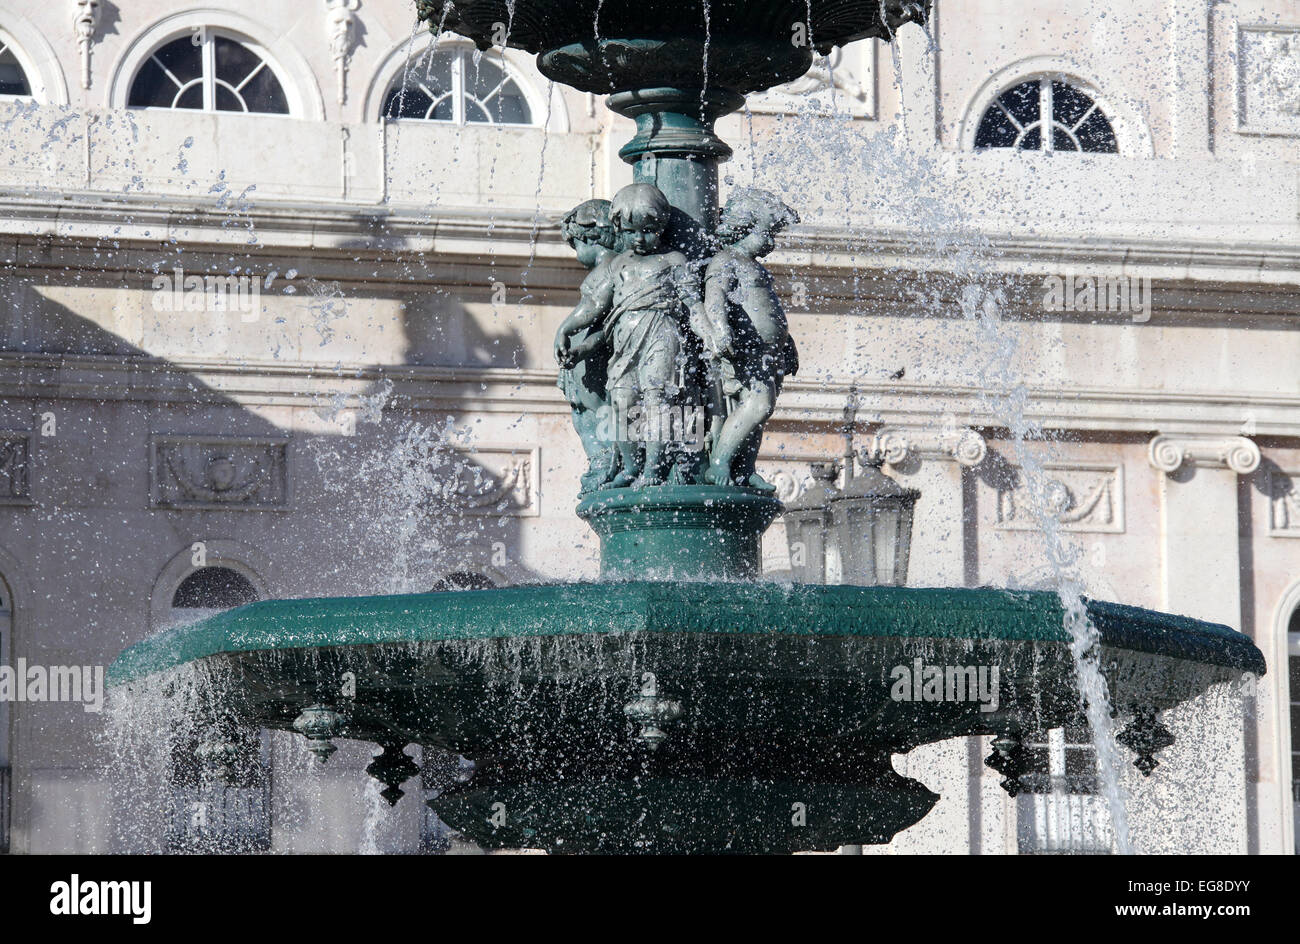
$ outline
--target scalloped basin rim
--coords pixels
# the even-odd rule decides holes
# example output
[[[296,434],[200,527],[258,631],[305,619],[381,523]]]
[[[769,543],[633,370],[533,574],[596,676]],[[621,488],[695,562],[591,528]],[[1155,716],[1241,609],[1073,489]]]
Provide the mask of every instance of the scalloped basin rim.
[[[219,653],[628,632],[965,639],[1069,643],[1060,598],[1052,592],[993,589],[814,586],[766,583],[629,581],[530,585],[486,590],[401,595],[264,600],[157,634],[127,648],[109,668],[109,684],[121,684]],[[1085,605],[1103,645],[1264,674],[1264,658],[1249,638],[1227,626],[1123,605],[1089,600]]]

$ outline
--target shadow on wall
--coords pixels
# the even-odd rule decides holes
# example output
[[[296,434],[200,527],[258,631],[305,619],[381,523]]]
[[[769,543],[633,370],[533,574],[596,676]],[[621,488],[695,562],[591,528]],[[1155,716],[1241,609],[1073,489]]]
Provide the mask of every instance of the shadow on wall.
[[[45,608],[40,620],[51,630],[43,646],[80,647],[109,656],[147,632],[151,596],[167,563],[197,542],[214,541],[253,549],[258,560],[242,561],[270,594],[288,596],[430,590],[451,573],[478,573],[498,584],[533,579],[517,562],[521,521],[513,512],[514,496],[531,488],[536,470],[479,460],[463,449],[448,416],[418,409],[386,395],[391,386],[378,382],[367,404],[337,397],[318,373],[289,407],[247,406],[172,360],[158,358],[40,293],[32,284],[11,278],[0,283],[0,378],[0,429],[25,440],[23,503],[0,504],[0,540]],[[459,331],[469,358],[484,360],[519,347],[518,336],[476,334],[467,314]],[[423,356],[433,356],[434,319],[425,319]],[[355,434],[343,435],[340,411],[355,413]],[[178,585],[197,566],[167,576]],[[121,281],[104,279],[104,290],[121,290]]]

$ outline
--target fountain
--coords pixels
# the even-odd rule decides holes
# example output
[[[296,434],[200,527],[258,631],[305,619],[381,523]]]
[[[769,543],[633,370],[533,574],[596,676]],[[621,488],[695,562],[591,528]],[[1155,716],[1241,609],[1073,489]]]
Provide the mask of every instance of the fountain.
[[[751,93],[801,76],[819,51],[925,20],[928,4],[890,0],[709,0],[661,5],[608,0],[418,0],[419,14],[434,29],[531,51],[544,76],[608,98],[611,109],[636,120],[636,135],[619,153],[634,167],[634,182],[607,201],[588,201],[566,216],[563,232],[588,270],[579,303],[555,339],[561,379],[588,462],[577,512],[601,539],[600,581],[359,598],[269,600],[159,634],[124,651],[109,673],[119,692],[153,688],[201,731],[197,755],[218,773],[233,763],[237,732],[260,727],[298,732],[323,763],[342,737],[382,748],[368,769],[393,804],[418,768],[404,748],[412,743],[472,760],[475,772],[429,802],[442,820],[484,847],[576,852],[789,852],[883,843],[927,814],[938,795],[894,770],[890,755],[953,737],[992,736],[989,760],[1013,796],[1028,769],[1024,738],[1079,718],[1085,690],[1072,625],[1083,619],[1097,632],[1089,651],[1138,768],[1148,775],[1172,737],[1158,715],[1222,683],[1265,670],[1261,654],[1246,637],[1224,626],[1098,601],[1085,601],[1082,615],[1052,592],[903,588],[911,506],[918,499],[846,450],[842,489],[826,483],[786,518],[839,573],[840,584],[778,584],[759,580],[759,538],[783,509],[753,465],[783,379],[798,370],[798,353],[762,259],[798,214],[773,193],[739,189],[719,211],[717,165],[731,154],[712,127]],[[175,684],[183,671],[197,672],[198,687]]]

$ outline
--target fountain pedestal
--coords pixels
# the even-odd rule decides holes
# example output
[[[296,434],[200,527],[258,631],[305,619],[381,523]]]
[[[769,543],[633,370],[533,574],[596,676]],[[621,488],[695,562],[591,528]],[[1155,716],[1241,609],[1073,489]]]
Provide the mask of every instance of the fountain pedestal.
[[[592,493],[578,505],[577,514],[594,529],[601,541],[601,578],[609,580],[748,580],[760,575],[760,536],[782,510],[778,500],[755,489],[736,487],[666,485],[639,489],[613,489]]]

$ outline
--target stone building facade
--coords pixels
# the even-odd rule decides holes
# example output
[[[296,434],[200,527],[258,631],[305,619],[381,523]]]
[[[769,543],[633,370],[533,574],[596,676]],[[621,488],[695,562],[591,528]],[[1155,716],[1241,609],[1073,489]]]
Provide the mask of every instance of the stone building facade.
[[[320,0],[316,4],[57,2],[0,1],[0,665],[103,667],[125,646],[178,619],[256,598],[419,590],[594,575],[596,542],[573,512],[582,464],[550,348],[583,274],[557,228],[564,210],[632,179],[616,152],[632,128],[594,97],[548,84],[523,53],[477,53],[451,38],[432,49],[407,0]],[[1054,553],[1071,557],[1090,595],[1224,622],[1251,635],[1269,660],[1259,685],[1185,706],[1168,721],[1180,740],[1152,779],[1124,770],[1134,838],[1141,851],[1293,852],[1295,841],[1294,695],[1300,643],[1300,9],[1293,0],[938,0],[929,33],[905,26],[893,47],[860,42],[718,124],[736,151],[723,183],[780,191],[803,217],[771,258],[802,356],[764,441],[765,470],[790,498],[807,485],[809,463],[838,455],[845,403],[857,398],[857,446],[883,450],[891,475],[921,491],[909,584],[1050,586]],[[376,812],[362,752],[343,751],[324,774],[309,770],[301,743],[277,735],[254,747],[263,776],[232,791],[219,817],[175,784],[176,817],[158,841],[185,848],[217,823],[253,846],[281,850],[436,849],[446,841],[412,789],[393,811]],[[1109,819],[1089,777],[1086,733],[1042,733],[1038,792],[1006,798],[973,739],[919,749],[896,763],[944,796],[936,811],[884,851],[1109,851]],[[0,827],[10,852],[107,851],[122,847],[114,802],[105,716],[74,702],[0,702]],[[780,523],[768,534],[764,566],[775,580],[790,570]],[[1034,512],[1030,473],[1047,478],[1051,522]]]

